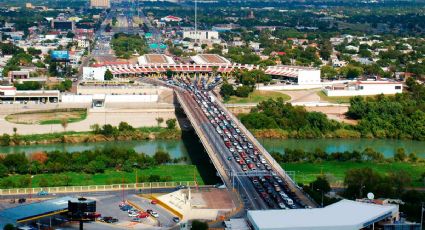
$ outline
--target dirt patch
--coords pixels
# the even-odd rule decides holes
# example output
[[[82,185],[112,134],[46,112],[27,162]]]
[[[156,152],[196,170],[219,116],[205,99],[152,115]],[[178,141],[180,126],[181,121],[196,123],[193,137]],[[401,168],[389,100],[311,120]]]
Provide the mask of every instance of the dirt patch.
[[[343,122],[349,124],[355,125],[359,122],[357,120],[353,120],[346,117],[345,113],[348,111],[349,107],[345,106],[318,106],[314,107],[305,107],[307,111],[311,112],[312,111],[325,113],[329,119],[338,120],[336,121]]]
[[[19,113],[8,115],[5,119],[10,122],[20,124],[57,124],[61,122],[61,121],[65,119],[69,122],[73,122],[83,120],[86,116],[86,110],[73,110],[71,111],[50,111],[52,112],[47,111],[37,112],[23,113]]]

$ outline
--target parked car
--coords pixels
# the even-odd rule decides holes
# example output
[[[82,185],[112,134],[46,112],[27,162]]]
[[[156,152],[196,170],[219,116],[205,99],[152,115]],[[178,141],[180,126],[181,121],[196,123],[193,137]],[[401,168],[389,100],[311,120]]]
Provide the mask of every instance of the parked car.
[[[175,223],[179,223],[180,222],[180,218],[178,217],[173,217],[172,219]]]

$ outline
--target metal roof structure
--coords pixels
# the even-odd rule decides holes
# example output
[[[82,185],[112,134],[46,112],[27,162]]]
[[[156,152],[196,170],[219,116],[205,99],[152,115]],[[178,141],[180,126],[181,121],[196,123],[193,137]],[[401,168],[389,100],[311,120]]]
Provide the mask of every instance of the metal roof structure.
[[[248,219],[255,230],[272,230],[279,229],[283,230],[287,229],[296,230],[323,230],[357,230],[390,217],[398,215],[398,205],[381,205],[359,202],[348,200],[343,200],[323,208],[309,209],[268,210],[252,211],[248,211]]]
[[[59,213],[66,212],[68,208],[68,200],[75,201],[79,199],[68,196],[59,198],[47,200],[39,202],[22,205],[12,208],[5,209],[0,211],[0,228],[2,229],[4,224],[5,225],[9,223],[14,224],[40,218],[46,216],[54,215]]]

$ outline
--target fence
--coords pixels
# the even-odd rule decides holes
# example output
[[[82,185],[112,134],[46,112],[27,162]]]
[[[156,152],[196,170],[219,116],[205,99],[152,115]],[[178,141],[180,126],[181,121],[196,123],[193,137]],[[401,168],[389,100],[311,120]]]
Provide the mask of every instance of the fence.
[[[196,181],[187,181],[183,182],[155,182],[139,183],[123,184],[101,185],[75,186],[51,187],[26,188],[4,189],[0,189],[0,195],[16,195],[35,194],[39,192],[44,191],[50,193],[62,193],[85,192],[99,192],[103,191],[126,190],[136,189],[165,188],[172,188],[180,185],[189,186],[196,186]]]

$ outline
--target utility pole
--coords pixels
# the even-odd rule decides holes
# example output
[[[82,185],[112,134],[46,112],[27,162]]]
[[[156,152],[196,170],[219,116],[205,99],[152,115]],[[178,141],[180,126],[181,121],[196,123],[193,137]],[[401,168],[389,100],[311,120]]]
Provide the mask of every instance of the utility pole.
[[[195,0],[195,42],[197,42],[198,35],[197,32],[197,0]]]
[[[423,225],[424,213],[425,209],[424,204],[425,204],[423,201],[421,204],[421,218],[420,229],[423,229]]]

